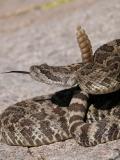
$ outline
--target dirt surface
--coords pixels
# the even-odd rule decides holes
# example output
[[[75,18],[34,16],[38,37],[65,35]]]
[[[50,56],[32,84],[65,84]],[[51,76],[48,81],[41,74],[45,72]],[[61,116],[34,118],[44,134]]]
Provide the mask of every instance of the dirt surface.
[[[54,1],[32,0],[0,0],[0,67],[0,73],[5,71],[14,70],[29,70],[30,65],[37,64],[46,63],[50,65],[63,65],[78,62],[81,60],[80,53],[76,40],[75,33],[76,26],[80,24],[84,27],[89,35],[93,45],[94,50],[102,44],[116,38],[120,38],[120,0],[103,0],[99,1],[95,0],[76,0],[63,4],[61,4],[55,7],[40,7],[45,3]],[[0,160],[74,160],[120,160],[120,140],[115,141],[93,147],[85,148],[80,146],[72,139],[64,142],[60,142],[45,146],[31,148],[11,146],[0,144]],[[61,88],[50,86],[34,81],[27,75],[7,74],[0,74],[0,113],[8,106],[18,101],[40,95],[48,94],[63,88]]]
[[[10,0],[6,0],[6,1],[4,1],[3,5],[0,6],[0,8],[3,8],[0,11],[0,32],[3,33],[7,33],[14,32],[19,29],[28,27],[37,22],[40,24],[38,25],[44,25],[47,23],[51,24],[50,20],[63,20],[64,18],[62,17],[67,16],[69,17],[72,13],[86,5],[92,5],[95,0],[84,0],[86,1],[79,0],[81,1],[73,0],[69,0],[72,2],[59,4],[59,5],[54,7],[54,5],[44,5],[47,4],[52,4],[52,2],[57,1],[61,1],[59,0],[48,0],[45,2],[42,1],[38,3],[38,0],[36,0],[36,3],[33,3],[32,0],[29,4],[27,0],[22,3],[19,0],[13,2],[14,5],[11,5],[9,8],[9,3],[4,3],[7,1],[9,1]],[[46,6],[50,6],[48,7],[46,9]],[[17,2],[18,1],[18,4]],[[53,7],[50,7],[51,6]]]

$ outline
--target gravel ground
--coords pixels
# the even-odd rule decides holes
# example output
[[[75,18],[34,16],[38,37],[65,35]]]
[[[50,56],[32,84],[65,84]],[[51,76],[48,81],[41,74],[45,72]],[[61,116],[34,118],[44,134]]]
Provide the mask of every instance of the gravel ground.
[[[76,42],[75,31],[76,27],[79,23],[84,27],[89,35],[93,45],[94,50],[102,44],[116,38],[120,38],[120,0],[103,0],[99,1],[95,0],[75,0],[55,8],[46,10],[32,8],[28,5],[40,4],[44,3],[43,0],[30,0],[30,4],[28,0],[23,2],[19,0],[8,0],[4,1],[0,1],[0,65],[1,63],[0,72],[12,70],[29,70],[30,65],[37,64],[46,63],[50,65],[64,65],[81,61],[80,52]],[[95,147],[84,148],[80,146],[72,139],[64,142],[60,142],[45,146],[31,148],[11,146],[0,144],[0,160],[74,160],[120,160],[120,140],[99,145]],[[9,105],[21,100],[39,95],[48,94],[63,88],[50,86],[34,81],[28,76],[24,75],[25,76],[14,74],[0,74],[0,113]],[[25,12],[17,12],[21,10]]]

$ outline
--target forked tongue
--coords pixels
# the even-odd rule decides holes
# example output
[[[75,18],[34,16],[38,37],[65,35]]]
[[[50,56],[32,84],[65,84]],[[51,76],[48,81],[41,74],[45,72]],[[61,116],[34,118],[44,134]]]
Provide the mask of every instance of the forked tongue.
[[[26,71],[8,71],[6,72],[2,72],[1,74],[11,73],[15,73],[24,74],[30,74],[30,72]]]

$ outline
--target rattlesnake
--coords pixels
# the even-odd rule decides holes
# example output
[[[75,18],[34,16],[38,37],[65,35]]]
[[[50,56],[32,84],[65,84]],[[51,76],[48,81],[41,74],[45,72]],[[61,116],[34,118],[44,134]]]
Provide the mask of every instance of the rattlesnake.
[[[82,52],[82,59],[83,63],[73,64],[68,66],[58,67],[48,66],[47,64],[43,64],[39,66],[33,66],[30,68],[30,72],[22,72],[25,73],[30,74],[33,79],[44,82],[43,83],[65,85],[63,86],[70,87],[78,83],[80,87],[75,87],[56,93],[49,95],[37,97],[20,102],[7,108],[0,116],[0,129],[1,141],[11,145],[32,146],[39,146],[45,144],[49,144],[54,142],[61,141],[71,138],[75,139],[78,144],[85,146],[91,146],[95,145],[120,138],[120,79],[120,40],[118,39],[110,42],[98,48],[93,57],[92,50],[90,41],[84,30],[78,28],[78,34],[77,38]],[[17,71],[11,71],[14,72],[19,72]]]
[[[85,32],[82,31],[82,35],[81,32],[82,28],[78,28],[78,33],[77,31],[78,38],[78,42],[81,48],[82,52],[82,58],[83,63],[74,64],[66,66],[58,66],[60,67],[54,66],[48,66],[47,64],[43,64],[39,66],[32,66],[30,69],[30,74],[33,79],[49,84],[54,84],[66,86],[70,87],[76,85],[74,84],[79,84],[80,88],[84,91],[91,94],[103,94],[112,92],[117,90],[120,89],[120,39],[117,39],[107,43],[98,48],[94,54],[94,57],[92,54],[92,50],[90,42]]]

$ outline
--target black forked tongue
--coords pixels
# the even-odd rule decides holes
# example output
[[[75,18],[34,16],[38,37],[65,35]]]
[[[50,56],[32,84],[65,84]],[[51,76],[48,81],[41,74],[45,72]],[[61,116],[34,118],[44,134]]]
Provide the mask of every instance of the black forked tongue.
[[[7,73],[15,73],[26,74],[30,74],[30,72],[26,71],[9,71],[7,72],[2,72],[2,74]]]

